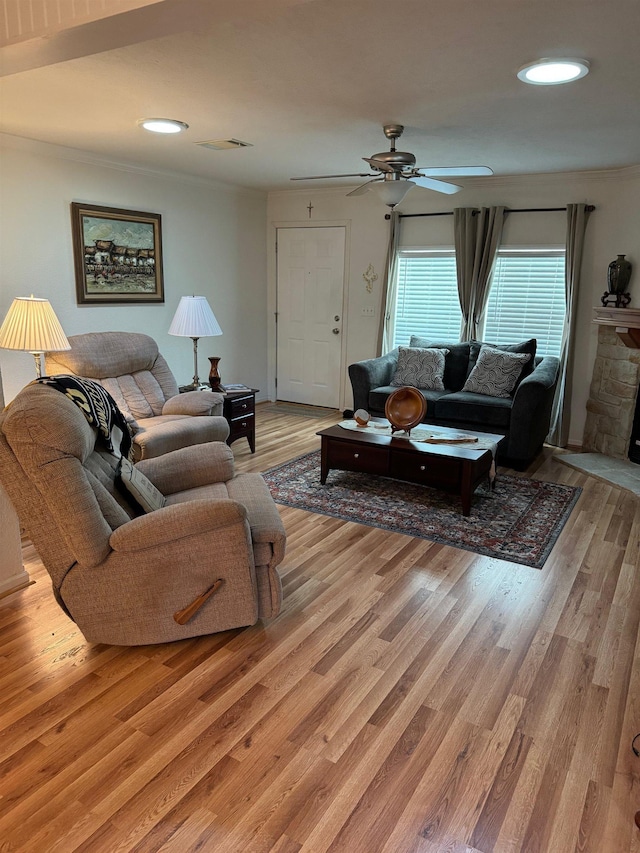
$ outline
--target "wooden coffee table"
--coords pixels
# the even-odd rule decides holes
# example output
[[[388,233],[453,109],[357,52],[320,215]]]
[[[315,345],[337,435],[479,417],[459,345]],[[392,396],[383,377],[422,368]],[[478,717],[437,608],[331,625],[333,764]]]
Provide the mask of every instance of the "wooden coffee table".
[[[461,496],[463,515],[469,516],[472,496],[479,483],[489,478],[493,458],[492,451],[484,447],[475,449],[473,444],[430,444],[376,433],[370,430],[354,431],[335,425],[317,433],[321,438],[321,484],[325,483],[329,470],[335,469],[381,475],[443,490]],[[451,436],[466,433],[497,444],[504,439],[503,435],[472,432],[422,424],[420,428]],[[372,423],[389,424],[383,419],[372,419]]]

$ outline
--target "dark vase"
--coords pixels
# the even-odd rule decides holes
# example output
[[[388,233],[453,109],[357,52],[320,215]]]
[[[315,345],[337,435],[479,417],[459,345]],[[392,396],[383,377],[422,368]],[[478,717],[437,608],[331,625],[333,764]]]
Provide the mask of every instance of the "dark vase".
[[[632,264],[627,260],[625,260],[625,255],[619,254],[616,260],[612,261],[608,266],[608,273],[607,280],[609,293],[614,294],[622,294],[627,292],[632,270]]]
[[[221,359],[220,357],[208,357],[211,365],[209,375],[209,383],[212,390],[217,391],[221,390],[221,379],[218,368],[218,364]]]

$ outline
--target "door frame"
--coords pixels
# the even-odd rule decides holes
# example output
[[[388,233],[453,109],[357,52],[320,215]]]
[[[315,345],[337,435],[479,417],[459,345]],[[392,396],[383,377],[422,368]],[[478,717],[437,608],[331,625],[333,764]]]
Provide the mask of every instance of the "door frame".
[[[276,246],[278,230],[288,228],[316,228],[345,227],[345,239],[342,310],[342,337],[340,351],[339,409],[344,410],[346,395],[346,362],[348,321],[350,234],[351,220],[318,220],[312,221],[305,220],[301,221],[271,221],[268,244],[267,343],[268,400],[275,401],[277,397],[276,385],[277,367],[277,324],[276,320],[277,304],[277,257]]]

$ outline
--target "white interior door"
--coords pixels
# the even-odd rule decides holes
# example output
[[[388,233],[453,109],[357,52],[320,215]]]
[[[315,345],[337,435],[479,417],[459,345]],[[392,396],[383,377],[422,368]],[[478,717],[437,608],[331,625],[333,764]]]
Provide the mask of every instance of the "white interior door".
[[[305,228],[278,228],[277,236],[277,400],[339,408],[343,319],[342,315],[344,279],[345,227],[309,227]]]

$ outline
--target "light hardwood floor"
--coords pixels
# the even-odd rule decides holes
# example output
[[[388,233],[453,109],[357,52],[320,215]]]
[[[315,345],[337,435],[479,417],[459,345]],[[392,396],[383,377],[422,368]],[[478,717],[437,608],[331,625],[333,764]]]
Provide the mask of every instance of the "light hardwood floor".
[[[35,585],[0,601],[0,851],[22,853],[201,851],[220,853],[560,853],[640,853],[640,834],[632,820],[640,804],[640,760],[631,752],[631,739],[640,729],[640,656],[637,645],[640,610],[640,504],[635,497],[562,465],[547,450],[528,475],[582,486],[584,491],[544,569],[536,570],[405,536],[281,507],[289,548],[282,567],[285,603],[279,618],[250,628],[162,646],[128,648],[88,645],[53,600],[47,576],[31,546],[24,544],[24,559]],[[259,471],[320,445],[315,432],[335,421],[276,414],[258,409],[257,453],[252,457],[244,439],[233,445],[238,469]]]

